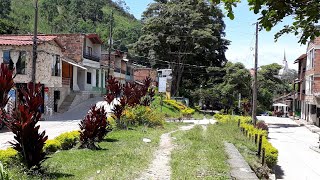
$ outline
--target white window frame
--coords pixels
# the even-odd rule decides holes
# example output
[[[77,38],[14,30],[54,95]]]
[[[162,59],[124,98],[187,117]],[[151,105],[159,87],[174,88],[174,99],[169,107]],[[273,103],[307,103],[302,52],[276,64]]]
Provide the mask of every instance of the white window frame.
[[[309,70],[313,68],[314,68],[315,51],[315,48],[312,48],[308,51],[307,56],[307,69]]]

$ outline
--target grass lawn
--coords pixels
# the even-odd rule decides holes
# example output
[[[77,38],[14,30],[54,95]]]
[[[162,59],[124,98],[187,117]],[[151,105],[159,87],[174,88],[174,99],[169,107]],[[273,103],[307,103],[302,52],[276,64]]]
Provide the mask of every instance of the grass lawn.
[[[12,179],[91,179],[132,179],[139,176],[140,172],[147,168],[152,159],[154,151],[158,145],[161,134],[177,129],[182,123],[167,123],[164,128],[159,128],[155,129],[151,128],[138,127],[127,131],[114,131],[108,134],[104,142],[99,143],[99,145],[103,150],[94,151],[85,149],[77,149],[77,148],[65,151],[61,151],[54,154],[48,159],[43,164],[46,169],[46,173],[40,177],[39,175],[27,176],[16,165],[12,164],[7,168]],[[142,141],[142,138],[149,138],[153,141],[147,144]]]
[[[226,161],[227,160],[227,156],[224,150],[224,141],[233,143],[251,166],[258,166],[259,160],[255,155],[256,148],[253,142],[250,141],[242,135],[235,122],[228,122],[230,123],[223,124],[209,125],[205,131],[201,126],[197,126],[193,129],[186,132],[180,131],[173,134],[176,139],[174,142],[178,145],[172,154],[171,166],[172,168],[172,179],[230,179],[229,173],[230,169]]]
[[[163,114],[168,118],[178,118],[182,116],[181,112],[173,107],[174,106],[171,106],[165,103],[164,102],[162,106],[162,110],[161,112],[160,97],[156,96],[158,97],[155,97],[155,99],[152,103],[153,108],[158,112]]]

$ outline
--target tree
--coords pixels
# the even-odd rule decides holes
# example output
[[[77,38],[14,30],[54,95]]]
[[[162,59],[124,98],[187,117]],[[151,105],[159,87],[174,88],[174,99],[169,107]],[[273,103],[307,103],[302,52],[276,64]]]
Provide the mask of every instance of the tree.
[[[319,10],[320,2],[311,0],[293,0],[289,1],[281,0],[247,0],[251,11],[252,9],[255,14],[259,14],[261,16],[258,18],[259,26],[269,31],[280,22],[287,17],[292,17],[293,21],[292,25],[285,25],[282,30],[275,34],[275,39],[286,33],[293,33],[300,36],[299,42],[305,44],[309,38],[312,39],[320,35],[320,30],[318,27],[318,22],[320,18]],[[213,2],[218,3],[223,2],[228,13],[228,18],[233,19],[234,18],[233,9],[241,0],[212,0]]]
[[[17,28],[15,26],[12,22],[9,16],[9,15],[11,11],[11,0],[0,0],[0,34],[8,34],[15,33]]]
[[[208,106],[211,106],[216,109],[225,109],[227,112],[230,109],[235,109],[236,106],[237,108],[238,96],[240,92],[242,98],[250,99],[251,89],[251,76],[249,71],[245,67],[242,63],[236,63],[228,62],[225,66],[221,68],[213,67],[208,68],[207,70],[210,77],[204,84],[203,89],[196,89],[192,95],[197,96],[197,100],[201,100],[203,102]]]
[[[257,98],[258,102],[258,112],[260,112],[268,110],[271,108],[273,102],[273,98],[288,92],[289,90],[284,81],[282,81],[278,75],[279,74],[279,70],[282,68],[280,64],[275,63],[267,65],[261,66],[258,72],[258,94]]]
[[[143,15],[143,24],[142,35],[139,40],[135,45],[136,52],[143,56],[146,56],[154,67],[166,68],[170,67],[173,71],[172,94],[178,96],[183,74],[187,66],[184,64],[188,63],[196,65],[213,66],[221,66],[226,60],[224,53],[229,42],[223,38],[225,25],[222,19],[223,15],[219,8],[203,0],[174,0],[170,1],[164,0],[158,0],[154,3],[150,4],[148,8]]]

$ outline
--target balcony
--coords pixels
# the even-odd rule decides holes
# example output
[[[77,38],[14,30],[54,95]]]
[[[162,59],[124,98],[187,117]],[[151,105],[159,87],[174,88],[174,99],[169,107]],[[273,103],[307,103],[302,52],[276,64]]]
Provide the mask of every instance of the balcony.
[[[96,56],[93,55],[88,53],[84,53],[83,56],[85,58],[93,61],[100,62],[100,57]]]
[[[115,68],[114,71],[115,72],[123,74],[126,74],[126,71],[119,68]]]

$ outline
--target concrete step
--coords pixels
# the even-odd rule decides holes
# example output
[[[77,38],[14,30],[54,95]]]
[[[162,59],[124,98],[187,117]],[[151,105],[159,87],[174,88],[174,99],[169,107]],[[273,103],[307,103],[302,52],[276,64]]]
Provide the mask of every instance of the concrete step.
[[[68,95],[65,99],[60,106],[58,110],[59,113],[63,113],[68,111],[70,107],[76,96],[77,95],[72,93]]]

